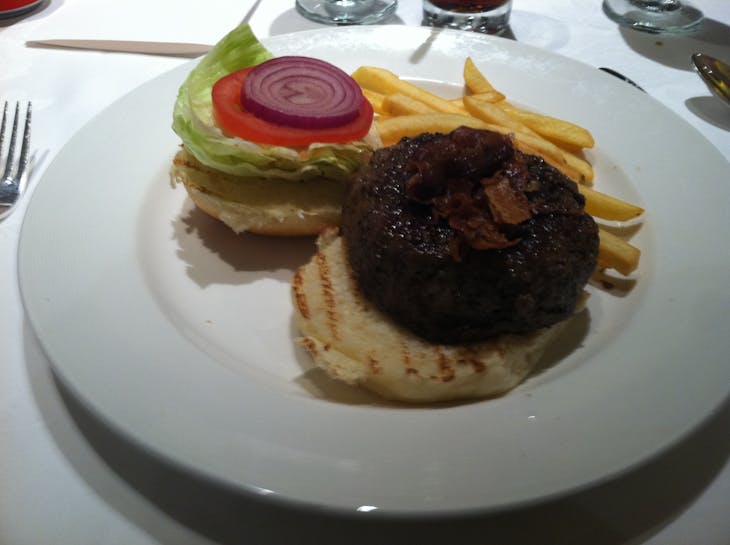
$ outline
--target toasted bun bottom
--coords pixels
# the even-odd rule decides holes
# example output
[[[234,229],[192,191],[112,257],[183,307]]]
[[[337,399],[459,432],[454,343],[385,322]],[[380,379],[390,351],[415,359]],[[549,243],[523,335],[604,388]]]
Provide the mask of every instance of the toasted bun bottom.
[[[326,226],[339,224],[344,187],[342,183],[329,180],[281,181],[243,179],[217,171],[203,165],[183,148],[174,157],[170,175],[172,183],[182,183],[191,199],[199,209],[223,222],[236,232],[248,231],[259,234],[279,236],[304,236],[317,234]]]
[[[360,385],[388,399],[417,403],[490,397],[505,393],[522,382],[533,369],[546,348],[562,331],[567,321],[526,335],[507,335],[485,342],[462,345],[438,345],[427,342],[394,323],[365,299],[357,286],[347,261],[343,238],[336,235],[335,230],[328,230],[318,239],[319,251],[310,262],[296,271],[292,285],[296,324],[302,336],[299,341],[312,357],[315,363],[333,378],[354,385]]]

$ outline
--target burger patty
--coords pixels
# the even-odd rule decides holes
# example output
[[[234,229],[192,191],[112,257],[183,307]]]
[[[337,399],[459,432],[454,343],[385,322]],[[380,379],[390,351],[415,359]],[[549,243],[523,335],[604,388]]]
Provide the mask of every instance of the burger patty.
[[[577,299],[596,265],[599,232],[592,218],[584,212],[584,199],[574,183],[540,158],[516,151],[510,138],[496,133],[462,127],[448,135],[425,134],[376,151],[368,164],[356,176],[345,195],[341,230],[346,242],[348,258],[357,282],[366,297],[395,321],[428,341],[449,344],[484,340],[501,334],[529,332],[555,323],[573,314]]]

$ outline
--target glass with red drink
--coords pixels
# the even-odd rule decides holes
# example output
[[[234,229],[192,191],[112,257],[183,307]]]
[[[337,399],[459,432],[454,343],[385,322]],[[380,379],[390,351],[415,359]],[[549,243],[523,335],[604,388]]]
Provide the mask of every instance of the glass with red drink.
[[[507,26],[511,9],[512,0],[423,0],[423,25],[452,28],[494,34],[502,32]]]

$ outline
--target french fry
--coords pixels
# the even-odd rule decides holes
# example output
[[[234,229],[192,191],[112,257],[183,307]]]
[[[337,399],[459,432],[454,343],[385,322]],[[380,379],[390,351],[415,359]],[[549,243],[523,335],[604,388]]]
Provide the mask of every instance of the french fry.
[[[381,115],[385,113],[383,104],[385,97],[383,94],[367,89],[362,88],[362,91],[364,96],[371,104],[373,106],[374,112]]]
[[[388,95],[384,95],[383,108],[386,113],[394,116],[433,113],[437,112],[433,108],[407,95],[400,93],[395,93]]]
[[[465,95],[463,99],[467,111],[475,117],[492,125],[494,130],[503,133],[513,133],[514,139],[517,143],[523,143],[547,160],[551,164],[578,183],[589,183],[593,176],[593,170],[588,163],[568,154],[549,141],[536,134],[518,121],[512,119],[498,108],[492,104],[481,101]]]
[[[580,178],[579,183],[583,185],[591,185],[594,179],[594,171],[592,165],[587,161],[570,152],[561,149],[564,160],[567,166],[579,172]]]
[[[412,83],[402,80],[398,76],[387,70],[381,68],[364,66],[357,69],[352,75],[353,79],[362,87],[386,95],[397,93],[401,93],[419,101],[427,105],[438,112],[461,114],[462,112],[458,107],[452,104],[447,100],[421,88]]]
[[[469,95],[475,98],[487,102],[496,104],[500,103],[505,100],[505,95],[495,90]]]
[[[476,66],[469,56],[464,63],[463,73],[464,81],[467,88],[472,94],[485,94],[484,100],[487,94],[492,99],[488,102],[495,102],[505,99],[504,95],[495,89],[483,74]]]
[[[535,154],[544,158],[551,164],[563,172],[563,167],[568,167],[571,173],[575,173],[575,178],[571,177],[578,183],[582,182],[580,172],[574,169],[566,162],[562,151],[549,142],[533,135],[522,133],[512,133],[515,141],[518,145],[522,143],[527,145],[536,152]],[[493,130],[497,130],[497,132],[510,133],[506,131],[502,127],[493,125]]]
[[[528,127],[519,120],[511,116],[498,106],[481,100],[471,96],[464,96],[463,102],[468,112],[481,120],[507,128],[520,135],[527,135],[533,138],[528,142],[532,148],[539,150],[540,154],[552,158],[554,163],[568,165],[571,170],[578,173],[577,177],[570,176],[580,183],[591,183],[594,177],[593,169],[588,162],[560,148]]]
[[[453,105],[459,108],[460,113],[464,115],[470,115],[466,109],[463,102],[463,97],[457,97],[459,98],[450,99],[449,102]]]
[[[585,211],[592,216],[607,220],[618,221],[627,221],[635,218],[639,216],[644,212],[643,208],[598,191],[591,188],[579,185],[578,189],[585,196]]]
[[[567,121],[518,108],[506,102],[499,102],[498,106],[508,114],[544,137],[559,145],[564,144],[571,149],[592,148],[595,143],[592,134],[583,127]]]
[[[489,129],[489,125],[473,117],[457,114],[432,113],[428,114],[421,114],[390,117],[378,122],[378,131],[385,146],[396,144],[402,137],[413,137],[423,133],[448,133],[459,127],[464,126],[480,129]]]
[[[537,134],[518,120],[512,117],[496,105],[471,96],[464,96],[462,100],[465,108],[472,115],[487,122],[499,125],[513,131],[533,135]]]
[[[598,267],[615,269],[622,274],[627,276],[633,272],[638,267],[641,251],[623,239],[604,229],[599,226],[599,238]]]

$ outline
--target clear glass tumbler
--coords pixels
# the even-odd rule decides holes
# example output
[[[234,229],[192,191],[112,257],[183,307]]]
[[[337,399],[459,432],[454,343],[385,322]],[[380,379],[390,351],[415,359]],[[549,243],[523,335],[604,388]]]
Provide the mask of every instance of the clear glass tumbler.
[[[397,0],[296,0],[296,7],[299,13],[307,18],[321,23],[339,25],[374,24],[382,21],[394,13],[397,7]]]
[[[429,26],[452,28],[494,34],[500,33],[507,28],[513,0],[423,0],[423,24]]]
[[[603,9],[607,16],[621,25],[650,32],[684,32],[693,30],[703,20],[703,15],[700,10],[680,0],[604,0]]]

